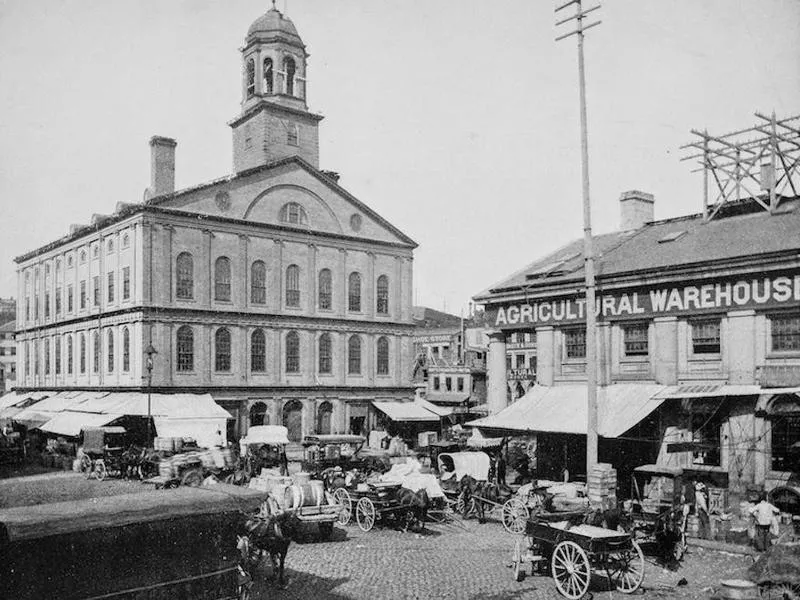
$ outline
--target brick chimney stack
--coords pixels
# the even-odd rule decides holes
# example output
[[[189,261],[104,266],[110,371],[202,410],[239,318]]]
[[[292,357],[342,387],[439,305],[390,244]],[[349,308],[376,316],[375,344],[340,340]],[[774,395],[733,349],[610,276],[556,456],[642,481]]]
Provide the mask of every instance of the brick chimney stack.
[[[175,139],[158,136],[154,136],[150,139],[151,153],[151,183],[146,192],[146,199],[169,194],[175,191],[175,150],[177,143]]]
[[[641,228],[644,224],[654,220],[654,196],[648,193],[636,190],[623,192],[620,197],[620,229],[624,231]]]

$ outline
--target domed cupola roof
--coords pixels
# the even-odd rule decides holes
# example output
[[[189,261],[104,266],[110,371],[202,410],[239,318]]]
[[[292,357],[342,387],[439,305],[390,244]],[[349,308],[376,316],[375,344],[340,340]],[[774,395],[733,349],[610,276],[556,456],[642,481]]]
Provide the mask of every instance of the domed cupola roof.
[[[272,5],[273,7],[254,21],[248,30],[246,41],[257,40],[265,40],[278,38],[288,42],[293,42],[303,47],[303,43],[292,21],[286,17]]]

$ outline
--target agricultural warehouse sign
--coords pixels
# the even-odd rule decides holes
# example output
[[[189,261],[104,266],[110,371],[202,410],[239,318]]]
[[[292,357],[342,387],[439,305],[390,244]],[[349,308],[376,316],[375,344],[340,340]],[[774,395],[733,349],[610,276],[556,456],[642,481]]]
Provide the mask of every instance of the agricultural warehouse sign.
[[[597,294],[595,312],[599,320],[641,318],[733,310],[775,308],[800,306],[800,274],[790,276],[766,277],[681,287],[667,287],[623,293]],[[487,309],[488,320],[499,328],[578,322],[585,320],[585,298],[574,297],[515,304]]]

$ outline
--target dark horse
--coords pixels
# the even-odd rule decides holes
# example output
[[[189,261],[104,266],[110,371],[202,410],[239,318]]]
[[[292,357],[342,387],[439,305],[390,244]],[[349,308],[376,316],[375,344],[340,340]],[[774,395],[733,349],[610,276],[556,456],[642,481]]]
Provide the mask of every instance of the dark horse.
[[[507,501],[513,494],[513,490],[505,485],[500,485],[485,481],[479,481],[466,474],[460,481],[460,486],[459,503],[462,507],[462,516],[465,518],[472,514],[476,514],[480,523],[485,523],[485,503],[493,505],[500,505]]]
[[[285,559],[291,540],[295,538],[302,522],[293,511],[284,511],[268,518],[248,517],[244,527],[244,535],[237,536],[237,549],[241,552],[242,561],[245,571],[250,572],[259,564],[265,553],[269,556],[273,569],[273,577],[277,574],[278,584],[285,586],[284,571]]]
[[[430,501],[426,490],[422,489],[416,492],[406,488],[401,487],[397,492],[396,499],[398,503],[403,509],[401,513],[403,521],[403,526],[405,531],[414,526],[424,531],[427,513]]]

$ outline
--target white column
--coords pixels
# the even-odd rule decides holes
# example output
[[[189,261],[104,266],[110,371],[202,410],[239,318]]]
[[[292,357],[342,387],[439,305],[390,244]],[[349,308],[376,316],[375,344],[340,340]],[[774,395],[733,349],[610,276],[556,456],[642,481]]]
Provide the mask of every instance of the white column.
[[[493,414],[498,412],[507,406],[506,349],[505,334],[501,331],[492,331],[489,335],[489,341],[487,367],[488,388],[487,401],[490,413]]]

